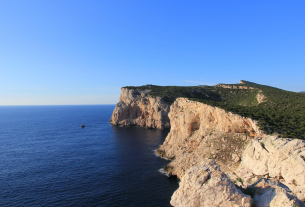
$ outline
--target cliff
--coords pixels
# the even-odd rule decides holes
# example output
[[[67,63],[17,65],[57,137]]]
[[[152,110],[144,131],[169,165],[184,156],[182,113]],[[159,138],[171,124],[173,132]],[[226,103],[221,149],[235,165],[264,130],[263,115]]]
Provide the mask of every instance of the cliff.
[[[165,142],[156,150],[158,154],[169,159],[174,159],[166,168],[172,175],[176,175],[180,179],[190,167],[198,164],[205,158],[214,158],[223,171],[227,171],[232,168],[235,169],[235,163],[238,162],[244,148],[250,138],[256,136],[263,136],[264,134],[259,128],[256,121],[232,113],[228,113],[222,109],[193,101],[183,98],[178,98],[172,105],[170,109],[169,117],[171,121],[171,130],[166,138]]]
[[[264,206],[305,206],[300,200],[305,201],[305,141],[298,139],[281,138],[275,135],[267,135],[272,132],[283,131],[278,128],[286,129],[291,126],[283,135],[304,136],[298,126],[302,126],[303,114],[300,103],[305,103],[303,95],[299,96],[293,93],[244,81],[242,81],[243,86],[227,85],[223,84],[210,87],[205,86],[191,87],[162,87],[156,86],[126,87],[121,89],[120,101],[115,108],[110,121],[113,125],[136,125],[160,129],[171,128],[165,142],[155,151],[161,156],[172,160],[163,170],[169,172],[169,176],[177,176],[181,181],[178,189],[172,197],[171,205],[178,206],[249,206],[255,203],[257,207]],[[297,103],[289,108],[287,104],[289,101]],[[286,100],[285,95],[293,99]],[[257,119],[249,118],[249,116],[258,118]],[[296,108],[299,113],[294,113]],[[252,199],[247,194],[251,195]]]
[[[113,125],[133,125],[144,126],[150,128],[165,129],[170,128],[170,124],[168,116],[170,105],[162,101],[160,97],[152,97],[147,94],[151,91],[149,90],[136,90],[132,89],[122,88],[121,90],[120,101],[116,105],[111,118],[110,121]]]
[[[162,129],[170,127],[168,116],[169,108],[177,98],[186,98],[198,102],[224,109],[233,113],[259,121],[258,125],[260,129],[269,134],[275,133],[279,133],[284,137],[305,139],[304,127],[305,107],[305,98],[304,94],[286,91],[272,87],[249,82],[243,81],[239,84],[219,84],[215,86],[159,86],[155,85],[133,86],[127,86],[122,89],[120,101],[117,105],[110,122],[116,125],[137,125]]]
[[[275,182],[279,182],[280,186],[284,185],[289,187],[284,188],[276,187],[272,184],[272,189],[279,189],[279,196],[278,200],[282,200],[292,196],[294,200],[289,206],[296,205],[293,203],[303,203],[298,199],[305,200],[305,140],[280,138],[277,136],[269,136],[259,129],[257,121],[231,113],[219,108],[189,100],[184,98],[179,98],[171,105],[169,115],[171,126],[171,130],[162,145],[157,149],[157,153],[164,157],[173,160],[164,169],[169,172],[169,176],[176,176],[183,181],[187,177],[189,188],[196,187],[197,184],[190,179],[189,170],[201,166],[207,158],[215,160],[221,171],[229,177],[231,181],[236,183],[240,188],[245,189],[257,182],[263,177],[271,179]],[[177,196],[172,196],[172,204],[183,203]],[[185,180],[181,185],[177,191],[183,191]],[[197,196],[201,191],[194,191],[192,197]],[[274,205],[282,206],[276,201]],[[269,203],[271,206],[272,198]]]

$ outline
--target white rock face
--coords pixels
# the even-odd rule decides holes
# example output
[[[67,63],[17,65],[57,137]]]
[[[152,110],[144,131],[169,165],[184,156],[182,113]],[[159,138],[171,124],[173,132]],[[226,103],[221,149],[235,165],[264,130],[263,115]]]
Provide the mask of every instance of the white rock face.
[[[295,206],[301,207],[305,207],[304,203],[297,198],[295,194],[291,192],[289,188],[279,182],[275,180],[268,180],[263,178],[251,187],[256,189],[255,190],[253,201],[256,207],[297,207]]]
[[[171,130],[166,138],[165,142],[158,148],[157,152],[162,156],[169,158],[175,158],[175,160],[168,165],[168,171],[181,178],[186,171],[191,167],[197,165],[205,158],[212,158],[216,160],[218,164],[224,172],[232,171],[236,169],[236,165],[239,161],[243,150],[251,138],[249,135],[254,136],[263,136],[264,134],[258,127],[256,121],[232,113],[228,113],[222,109],[186,99],[187,98],[178,98],[171,106],[169,116],[171,124]],[[245,133],[249,133],[248,137]]]
[[[257,95],[256,97],[259,104],[260,103],[261,103],[265,101],[266,98],[263,94],[261,90]]]
[[[242,155],[242,161],[235,173],[250,185],[252,179],[258,176],[263,176],[276,178],[286,185],[297,195],[300,200],[305,200],[305,140],[279,138],[276,136],[266,136],[261,139],[253,139],[249,144]]]
[[[144,91],[122,88],[119,102],[116,106],[111,117],[110,122],[115,125],[132,125],[145,126],[149,128],[153,128],[162,129],[170,128],[170,124],[168,116],[169,108],[171,106],[163,102],[160,97],[152,97],[148,96],[149,90]]]
[[[200,166],[195,166],[189,169],[182,178],[178,189],[174,193],[171,199],[171,205],[178,207],[209,207],[213,206],[226,207],[250,207],[252,199],[249,195],[246,195],[236,188],[235,186],[229,179],[220,169],[216,164],[214,160],[209,159],[205,159]]]

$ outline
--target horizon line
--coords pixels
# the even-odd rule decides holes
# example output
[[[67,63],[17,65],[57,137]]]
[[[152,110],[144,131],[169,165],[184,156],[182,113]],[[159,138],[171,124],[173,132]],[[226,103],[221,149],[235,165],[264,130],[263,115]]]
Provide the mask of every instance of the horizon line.
[[[22,104],[18,105],[14,105],[14,104],[12,105],[0,105],[0,107],[3,106],[86,106],[101,105],[117,105],[115,104],[34,104],[20,105]]]

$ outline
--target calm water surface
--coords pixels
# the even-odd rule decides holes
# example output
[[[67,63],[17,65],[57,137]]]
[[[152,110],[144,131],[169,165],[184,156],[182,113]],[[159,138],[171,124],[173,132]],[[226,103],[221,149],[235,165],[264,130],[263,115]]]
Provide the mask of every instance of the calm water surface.
[[[0,106],[0,206],[143,206],[170,206],[169,202],[172,194],[178,187],[177,180],[168,178],[157,171],[169,162],[154,155],[154,151],[164,140],[169,131],[152,130],[139,127],[122,127],[112,126],[108,123],[115,105],[97,105],[94,106]],[[80,128],[83,123],[86,128]]]

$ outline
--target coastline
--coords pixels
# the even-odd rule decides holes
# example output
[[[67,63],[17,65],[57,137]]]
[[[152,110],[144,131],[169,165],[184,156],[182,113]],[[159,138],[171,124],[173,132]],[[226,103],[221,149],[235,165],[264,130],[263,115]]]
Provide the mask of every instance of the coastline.
[[[168,109],[168,115],[170,126],[170,131],[163,144],[154,151],[155,155],[172,162],[158,171],[169,176],[175,176],[182,181],[184,177],[192,173],[192,168],[208,165],[214,169],[219,168],[220,172],[224,173],[235,186],[245,192],[250,188],[254,188],[256,193],[241,206],[250,206],[254,202],[259,203],[263,198],[257,200],[256,196],[259,192],[260,183],[264,182],[270,188],[280,191],[285,191],[285,196],[277,193],[278,199],[284,202],[283,199],[288,198],[293,201],[290,206],[294,205],[303,206],[304,204],[299,200],[305,200],[305,180],[300,179],[305,173],[301,171],[294,174],[289,171],[290,164],[305,169],[305,160],[299,160],[298,156],[305,156],[305,140],[280,138],[277,136],[269,136],[259,129],[258,122],[249,118],[228,112],[220,108],[211,106],[184,98],[178,98]],[[146,126],[142,123],[153,123],[158,122],[158,125],[148,125],[152,128],[162,129],[162,119],[158,118],[156,120],[150,115],[161,101],[157,98],[158,102],[153,105],[143,105],[149,97],[146,92],[136,91],[132,89],[122,89],[120,101],[116,106],[111,119],[112,124],[119,124]],[[185,201],[173,196],[171,202],[178,206]],[[280,167],[263,169],[266,162]],[[180,190],[184,188],[181,184],[177,191],[183,194],[188,192]],[[288,157],[289,163],[281,161],[281,157]],[[240,191],[240,199],[248,197]],[[217,161],[212,165],[205,159]],[[280,186],[284,184],[288,186],[286,191]],[[190,195],[196,197],[200,190]],[[120,121],[120,114],[123,121],[116,122],[115,119]],[[132,110],[138,106],[139,110]],[[233,190],[229,194],[236,191],[234,187]],[[299,153],[294,150],[299,148]],[[134,111],[135,115],[129,114]],[[125,103],[124,97],[128,99]],[[128,120],[128,115],[132,120]],[[195,202],[201,202],[200,199]],[[285,148],[284,145],[290,146]],[[121,111],[129,111],[125,113]],[[272,156],[267,154],[272,153]],[[189,185],[184,182],[184,185]]]

